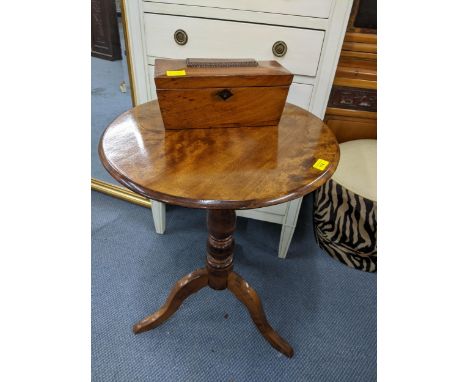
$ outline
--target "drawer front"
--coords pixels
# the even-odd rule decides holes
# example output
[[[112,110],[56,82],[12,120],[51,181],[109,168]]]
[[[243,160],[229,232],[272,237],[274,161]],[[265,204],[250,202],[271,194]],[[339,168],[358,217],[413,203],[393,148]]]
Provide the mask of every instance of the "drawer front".
[[[313,90],[313,85],[298,83],[293,82],[290,87],[286,102],[294,104],[307,110],[310,102]],[[155,85],[154,78],[154,65],[148,65],[148,80],[150,92],[150,100],[157,98]]]
[[[296,75],[315,76],[317,71],[324,35],[323,31],[235,22],[144,13],[144,21],[147,55],[165,58],[179,58],[196,57],[219,58],[254,58],[258,60],[276,60]],[[284,56],[276,57],[273,53],[272,48],[276,41],[286,42],[287,50]],[[178,45],[174,39],[174,32],[179,29],[184,30],[189,38],[185,45]]]
[[[277,0],[273,1],[269,0],[190,0],[166,0],[163,2],[175,4],[203,6],[227,9],[252,11],[292,15],[307,16],[321,18],[329,18],[332,0]],[[152,2],[159,2],[155,0],[148,0]]]

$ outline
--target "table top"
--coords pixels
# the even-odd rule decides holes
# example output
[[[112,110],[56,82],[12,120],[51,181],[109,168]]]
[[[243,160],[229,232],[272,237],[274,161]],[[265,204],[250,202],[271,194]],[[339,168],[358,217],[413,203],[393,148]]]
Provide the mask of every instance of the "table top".
[[[157,101],[152,101],[133,108],[116,118],[103,133],[99,147],[99,155],[104,166],[115,179],[130,189],[151,199],[187,207],[221,209],[244,209],[264,207],[285,202],[302,196],[318,188],[332,176],[339,162],[339,146],[333,133],[320,119],[307,111],[294,105],[286,104],[279,126],[173,130],[165,130]],[[329,162],[323,170],[313,167],[319,159]]]

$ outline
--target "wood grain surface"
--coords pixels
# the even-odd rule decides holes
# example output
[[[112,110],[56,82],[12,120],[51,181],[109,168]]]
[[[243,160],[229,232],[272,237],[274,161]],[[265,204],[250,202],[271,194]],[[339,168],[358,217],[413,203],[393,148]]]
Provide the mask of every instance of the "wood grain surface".
[[[278,86],[276,87],[244,87],[222,88],[157,90],[158,99],[164,123],[165,129],[182,129],[249,126],[253,127],[277,125],[281,117],[290,86]],[[230,95],[228,99],[224,100],[217,94],[227,90]]]
[[[165,130],[157,101],[152,101],[138,106],[123,114],[113,121],[103,134],[99,147],[99,155],[104,166],[115,179],[130,189],[151,199],[193,208],[230,209],[245,209],[263,207],[289,201],[313,191],[331,177],[339,162],[339,146],[333,133],[321,120],[305,110],[287,103],[278,126],[176,130]],[[322,171],[312,167],[318,159],[326,160],[330,164]]]
[[[241,276],[234,272],[230,272],[228,276],[228,289],[235,295],[238,300],[242,302],[247,309],[254,323],[259,331],[270,344],[276,349],[290,358],[294,355],[294,351],[290,344],[278,334],[271,326],[267,320],[260,298],[256,292]]]
[[[217,127],[264,126],[277,125],[281,117],[286,101],[293,75],[276,61],[260,61],[256,67],[218,67],[214,68],[198,67],[187,67],[185,60],[155,59],[155,81],[158,100],[165,129],[172,129],[213,128]],[[169,70],[183,70],[184,75],[180,76],[166,75]]]
[[[155,84],[157,89],[182,89],[224,87],[274,86],[290,86],[294,75],[276,61],[258,61],[258,66],[254,67],[237,67],[207,68],[187,67],[185,60],[155,59]],[[187,73],[183,76],[167,76],[166,72],[169,70],[183,70]]]
[[[132,330],[136,334],[148,331],[160,325],[170,318],[178,309],[184,300],[204,287],[208,285],[208,270],[205,268],[200,268],[183,277],[175,284],[166,300],[165,304],[157,311],[134,325]]]

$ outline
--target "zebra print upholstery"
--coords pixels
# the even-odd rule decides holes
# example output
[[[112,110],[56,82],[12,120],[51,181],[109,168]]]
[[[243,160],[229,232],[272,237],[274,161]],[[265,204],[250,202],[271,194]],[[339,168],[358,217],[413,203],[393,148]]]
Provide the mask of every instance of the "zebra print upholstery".
[[[315,236],[319,246],[327,252],[330,256],[351,267],[368,272],[375,272],[377,268],[377,255],[376,234],[377,222],[376,217],[377,203],[354,193],[341,186],[331,178],[327,183],[316,191],[314,207],[314,222]]]
[[[377,268],[377,199],[372,190],[372,186],[375,182],[375,174],[367,169],[372,167],[371,162],[375,162],[376,142],[368,140],[361,140],[341,144],[342,159],[334,176],[315,192],[314,207],[314,230],[316,239],[320,247],[326,251],[330,256],[351,267],[368,272],[375,272]],[[356,190],[374,199],[369,199],[350,190],[349,188]]]

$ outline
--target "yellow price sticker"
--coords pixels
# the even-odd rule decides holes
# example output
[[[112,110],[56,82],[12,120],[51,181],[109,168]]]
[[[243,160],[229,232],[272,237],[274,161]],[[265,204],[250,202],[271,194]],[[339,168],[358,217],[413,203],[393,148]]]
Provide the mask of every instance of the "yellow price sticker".
[[[167,72],[166,70],[166,75],[169,76],[185,76],[186,74],[185,70],[168,70]]]
[[[313,168],[315,168],[321,171],[325,170],[328,165],[329,165],[329,161],[323,160],[324,159],[319,159],[314,163]]]

